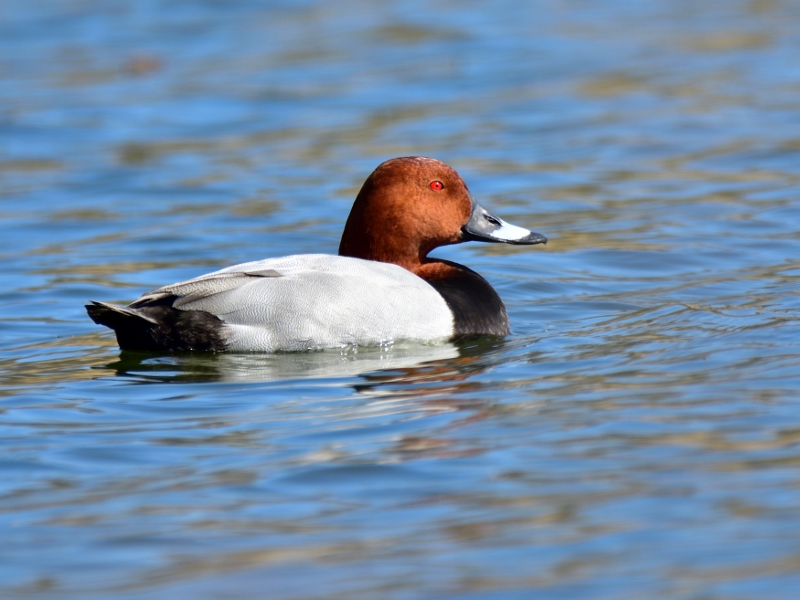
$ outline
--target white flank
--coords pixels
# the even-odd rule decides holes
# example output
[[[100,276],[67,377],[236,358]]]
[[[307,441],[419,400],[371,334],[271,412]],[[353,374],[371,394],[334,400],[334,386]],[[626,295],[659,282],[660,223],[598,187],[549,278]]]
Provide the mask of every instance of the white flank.
[[[174,305],[184,310],[202,310],[217,316],[227,325],[224,330],[229,351],[275,351],[386,345],[402,340],[425,343],[442,342],[453,335],[453,314],[442,296],[427,282],[397,265],[334,255],[296,255],[241,264],[189,281],[164,287],[151,293],[179,296]],[[270,271],[279,276],[220,278],[224,274]]]

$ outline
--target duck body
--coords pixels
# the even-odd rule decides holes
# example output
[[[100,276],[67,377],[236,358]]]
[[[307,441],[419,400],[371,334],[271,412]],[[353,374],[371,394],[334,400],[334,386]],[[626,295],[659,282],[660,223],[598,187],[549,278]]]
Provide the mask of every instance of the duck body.
[[[362,345],[379,345],[401,340],[434,343],[466,335],[508,335],[509,327],[506,310],[495,290],[482,276],[459,264],[426,256],[435,247],[471,240],[524,244],[545,243],[545,237],[493,218],[472,197],[458,174],[444,163],[423,157],[406,157],[385,162],[367,179],[352,208],[337,255],[295,255],[244,263],[148,292],[126,308],[96,301],[86,307],[91,319],[114,330],[123,350],[166,351],[293,351]]]

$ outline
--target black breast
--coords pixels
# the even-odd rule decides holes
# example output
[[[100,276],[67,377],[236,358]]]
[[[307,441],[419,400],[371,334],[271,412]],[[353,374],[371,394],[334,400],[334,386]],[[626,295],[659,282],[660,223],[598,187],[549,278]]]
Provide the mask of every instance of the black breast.
[[[504,305],[498,294],[482,276],[466,267],[447,261],[441,261],[457,269],[449,272],[446,278],[427,282],[441,294],[454,315],[455,335],[486,335],[507,336],[510,331],[507,313]]]

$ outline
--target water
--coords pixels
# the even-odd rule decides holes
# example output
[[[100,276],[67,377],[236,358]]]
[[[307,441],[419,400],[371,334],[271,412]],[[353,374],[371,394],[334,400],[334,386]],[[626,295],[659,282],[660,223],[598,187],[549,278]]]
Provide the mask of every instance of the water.
[[[0,9],[0,486],[0,595],[4,598],[796,598],[800,587],[800,238],[800,6],[791,0],[452,2],[104,2],[5,2]],[[382,159],[408,154],[432,155],[458,168],[479,200],[503,218],[549,236],[546,249],[465,245],[436,252],[485,274],[508,304],[513,333],[508,338],[429,348],[405,347],[266,356],[121,356],[110,333],[89,322],[82,305],[88,300],[129,302],[145,290],[247,260],[292,253],[335,252],[350,203],[363,180]]]

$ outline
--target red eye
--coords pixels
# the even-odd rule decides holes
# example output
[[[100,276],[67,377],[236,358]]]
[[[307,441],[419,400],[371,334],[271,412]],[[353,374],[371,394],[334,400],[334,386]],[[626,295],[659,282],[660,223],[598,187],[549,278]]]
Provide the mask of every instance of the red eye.
[[[428,184],[430,188],[435,191],[440,191],[445,188],[444,187],[443,183],[441,181],[435,180]]]

